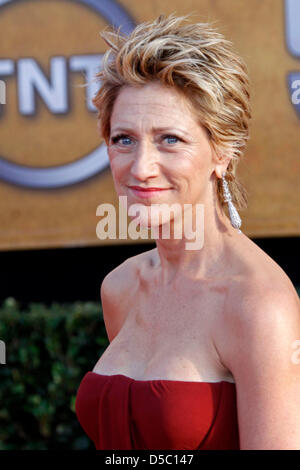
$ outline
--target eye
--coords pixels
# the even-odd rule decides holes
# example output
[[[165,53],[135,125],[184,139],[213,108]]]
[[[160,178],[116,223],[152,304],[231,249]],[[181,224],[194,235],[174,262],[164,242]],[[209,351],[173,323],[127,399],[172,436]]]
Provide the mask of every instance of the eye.
[[[113,144],[117,144],[121,139],[126,141],[126,139],[128,144],[128,139],[130,142],[131,138],[128,135],[124,134],[118,134],[118,135],[113,136],[111,140]],[[129,146],[123,141],[122,143],[126,146]]]
[[[165,135],[161,138],[163,138],[163,140],[167,139],[167,143],[170,144],[175,144],[179,141],[181,141],[183,140],[178,137],[174,135]]]

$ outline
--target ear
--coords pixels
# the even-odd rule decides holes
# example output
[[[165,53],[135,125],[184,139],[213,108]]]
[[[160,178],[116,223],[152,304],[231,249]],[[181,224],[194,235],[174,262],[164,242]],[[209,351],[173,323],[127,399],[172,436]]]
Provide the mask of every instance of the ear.
[[[217,178],[222,178],[222,176],[224,172],[226,173],[227,168],[231,160],[231,155],[225,155],[224,153],[218,152],[215,151],[213,160],[214,162],[214,171],[216,175]]]
[[[230,157],[229,159],[225,159],[227,160],[222,162],[224,163],[220,163],[215,166],[215,173],[217,177],[218,178],[222,178],[223,173],[226,173],[226,171],[230,161]]]

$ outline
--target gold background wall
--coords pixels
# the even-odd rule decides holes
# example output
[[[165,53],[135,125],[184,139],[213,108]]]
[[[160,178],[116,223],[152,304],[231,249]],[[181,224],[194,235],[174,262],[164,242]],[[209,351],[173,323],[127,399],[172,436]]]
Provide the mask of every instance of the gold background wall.
[[[287,72],[300,70],[300,62],[289,54],[286,46],[284,1],[280,0],[167,0],[149,0],[145,2],[134,0],[123,0],[119,2],[137,23],[153,19],[162,13],[194,14],[193,21],[217,21],[217,27],[235,46],[248,65],[252,87],[252,101],[253,115],[250,140],[244,158],[239,167],[239,176],[249,192],[249,208],[241,213],[244,232],[250,236],[269,236],[300,235],[299,202],[300,198],[299,171],[299,147],[300,121],[292,105],[287,85]],[[130,240],[98,240],[96,233],[97,218],[96,209],[100,203],[112,203],[118,208],[118,202],[109,168],[82,182],[57,189],[32,189],[19,186],[0,180],[0,250],[94,245],[109,243],[137,243]],[[34,117],[20,116],[17,106],[17,74],[6,79],[7,98],[0,119],[0,156],[12,162],[31,166],[48,167],[75,161],[101,144],[96,128],[96,114],[86,110],[85,89],[76,86],[84,83],[83,73],[71,72],[69,76],[71,111],[65,116],[53,115],[38,97],[37,102],[37,113]],[[91,9],[78,2],[60,0],[28,1],[15,2],[0,8],[0,58],[9,58],[15,61],[23,57],[33,57],[48,75],[50,57],[103,53],[106,47],[98,34],[108,23]]]

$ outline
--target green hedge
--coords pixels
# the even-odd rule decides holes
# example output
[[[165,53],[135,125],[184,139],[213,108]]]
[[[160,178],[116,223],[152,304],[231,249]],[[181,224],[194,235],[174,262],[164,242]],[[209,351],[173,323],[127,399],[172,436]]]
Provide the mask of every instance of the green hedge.
[[[109,344],[104,326],[101,303],[79,302],[64,304],[53,303],[48,308],[43,304],[32,303],[26,310],[21,311],[17,301],[8,297],[0,308],[0,338],[6,344],[6,364],[0,364],[0,450],[63,449],[76,449],[95,450],[94,446],[82,429],[75,414],[75,400],[77,389],[85,373],[93,368],[97,360]]]

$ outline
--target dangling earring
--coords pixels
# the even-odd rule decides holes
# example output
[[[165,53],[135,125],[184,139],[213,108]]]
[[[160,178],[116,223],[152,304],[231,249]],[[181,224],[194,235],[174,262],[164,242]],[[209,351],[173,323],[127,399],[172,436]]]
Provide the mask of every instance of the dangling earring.
[[[228,210],[231,223],[231,224],[234,228],[238,229],[238,232],[241,233],[240,226],[241,228],[242,223],[241,219],[233,203],[232,202],[232,198],[229,190],[227,180],[226,182],[225,175],[225,171],[222,175],[223,192],[224,196],[224,201],[228,203]]]

